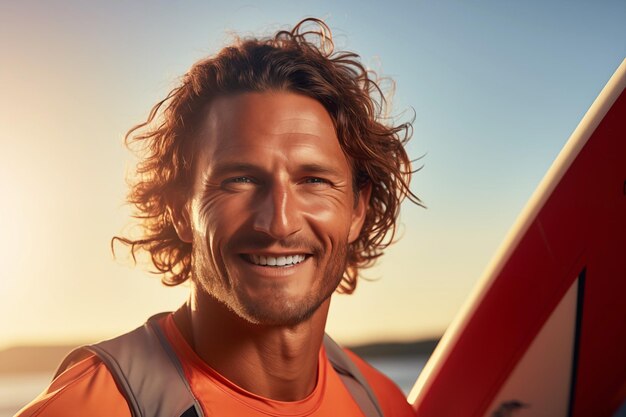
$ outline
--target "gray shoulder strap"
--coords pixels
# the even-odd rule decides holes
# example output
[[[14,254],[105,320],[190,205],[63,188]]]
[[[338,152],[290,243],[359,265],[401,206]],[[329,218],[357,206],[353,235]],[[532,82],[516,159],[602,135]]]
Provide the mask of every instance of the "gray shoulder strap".
[[[327,356],[333,367],[338,373],[344,384],[366,417],[383,417],[382,410],[372,389],[356,364],[350,359],[342,348],[329,336],[325,333],[324,340],[324,344]]]
[[[55,376],[74,363],[86,356],[85,350],[93,352],[104,362],[116,381],[120,389],[125,395],[132,413],[133,417],[203,417],[202,409],[194,397],[185,377],[181,364],[166,339],[156,321],[161,315],[152,316],[143,326],[116,338],[91,345],[85,346],[74,351],[64,360]],[[147,378],[147,369],[154,369],[159,371],[150,373]]]
[[[109,340],[79,348],[70,353],[58,368],[55,377],[75,363],[92,353],[96,354],[107,366],[127,400],[133,417],[204,417],[201,407],[195,398],[184,375],[182,366],[156,321],[167,312],[152,317],[142,326],[130,332]],[[356,365],[347,355],[329,336],[324,335],[324,344],[328,358],[344,384],[366,417],[384,417],[380,406],[373,391]],[[148,375],[147,369],[159,370]]]

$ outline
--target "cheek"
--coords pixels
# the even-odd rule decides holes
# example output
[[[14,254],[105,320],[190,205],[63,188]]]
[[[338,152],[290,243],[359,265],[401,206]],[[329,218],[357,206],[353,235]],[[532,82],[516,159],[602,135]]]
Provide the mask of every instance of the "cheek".
[[[197,199],[192,205],[193,230],[195,243],[202,246],[204,252],[213,252],[220,249],[224,246],[224,241],[229,238],[240,225],[244,218],[242,215],[241,205],[230,199],[218,195],[216,198]]]
[[[214,271],[220,271],[219,276],[228,277],[228,269],[225,260],[225,251],[245,219],[242,213],[241,204],[237,204],[235,200],[216,193],[214,198],[195,199],[192,203],[192,209],[195,261],[199,265],[204,265],[205,271],[213,271],[205,274],[212,277]]]
[[[195,200],[193,211],[195,224],[199,230],[206,230],[207,235],[218,228],[232,224],[243,218],[243,214],[250,211],[247,208],[251,206],[250,199],[239,195],[231,195],[220,193],[215,193],[215,195]]]
[[[311,199],[303,207],[303,214],[311,225],[316,233],[320,234],[334,242],[338,240],[343,240],[347,239],[349,233],[351,214],[352,212],[349,206],[340,200],[332,199]]]

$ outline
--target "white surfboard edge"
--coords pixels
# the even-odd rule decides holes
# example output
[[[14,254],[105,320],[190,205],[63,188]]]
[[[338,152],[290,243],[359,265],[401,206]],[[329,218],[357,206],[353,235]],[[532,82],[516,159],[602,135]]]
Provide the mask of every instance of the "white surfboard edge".
[[[446,331],[418,378],[407,398],[408,402],[414,404],[431,379],[439,370],[443,364],[443,358],[447,357],[470,319],[494,281],[508,261],[519,242],[533,222],[556,186],[604,117],[626,86],[626,60],[625,58],[600,93],[578,125],[536,189],[509,231],[464,304]]]

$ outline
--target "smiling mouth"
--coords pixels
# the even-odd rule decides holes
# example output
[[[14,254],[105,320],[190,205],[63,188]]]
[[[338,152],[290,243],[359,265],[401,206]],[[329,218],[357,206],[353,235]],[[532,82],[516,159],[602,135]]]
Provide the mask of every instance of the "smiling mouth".
[[[307,259],[307,255],[303,254],[298,254],[286,256],[273,256],[261,255],[249,254],[245,254],[241,256],[247,261],[253,264],[261,266],[280,267],[287,267],[297,265]]]

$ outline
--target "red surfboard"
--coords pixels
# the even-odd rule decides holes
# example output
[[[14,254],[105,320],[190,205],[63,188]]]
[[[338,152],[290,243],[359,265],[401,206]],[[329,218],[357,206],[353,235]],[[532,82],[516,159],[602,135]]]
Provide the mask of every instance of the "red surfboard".
[[[602,91],[570,138],[524,209],[465,306],[445,334],[417,381],[408,397],[419,417],[507,417],[541,416],[560,417],[612,416],[626,401],[626,59]]]

